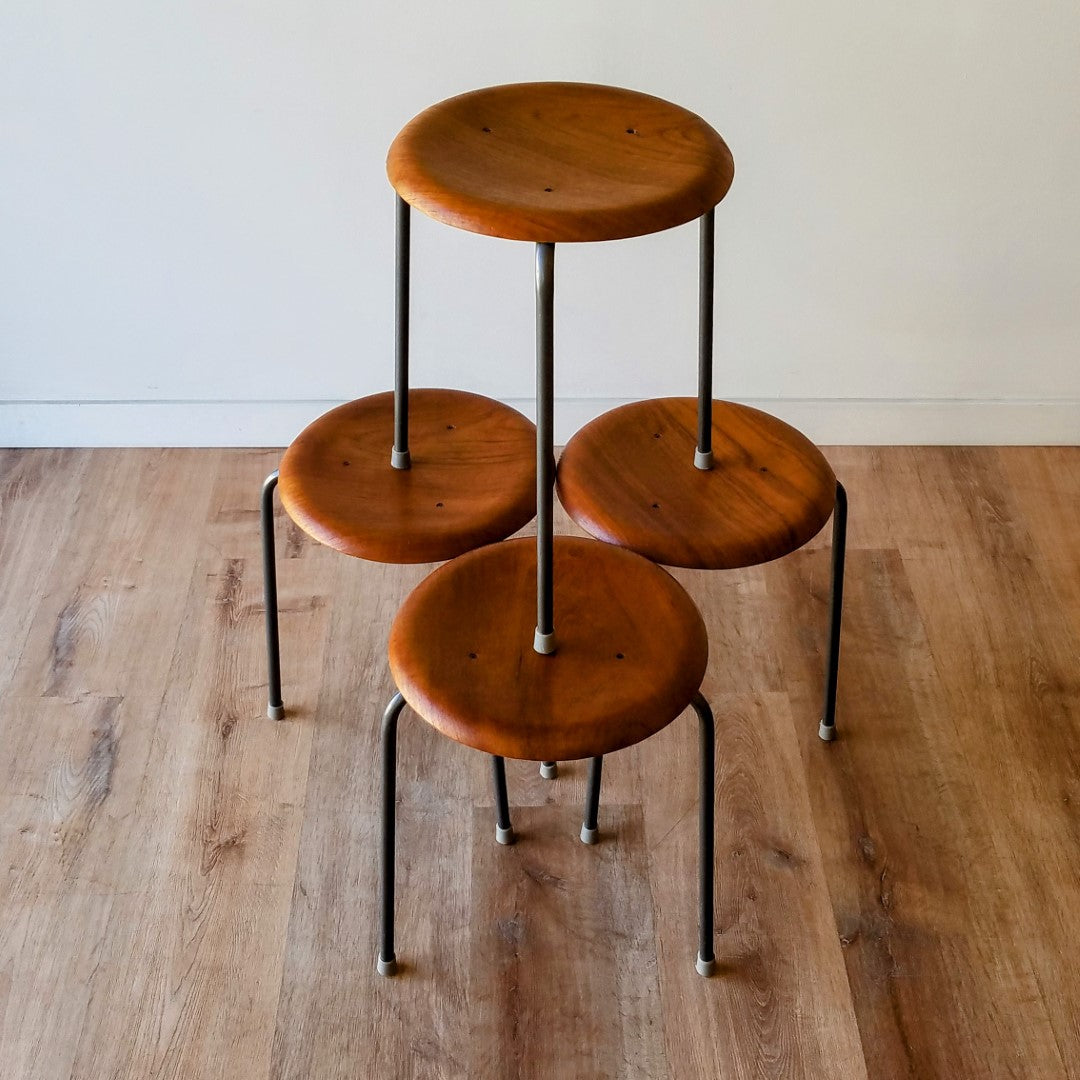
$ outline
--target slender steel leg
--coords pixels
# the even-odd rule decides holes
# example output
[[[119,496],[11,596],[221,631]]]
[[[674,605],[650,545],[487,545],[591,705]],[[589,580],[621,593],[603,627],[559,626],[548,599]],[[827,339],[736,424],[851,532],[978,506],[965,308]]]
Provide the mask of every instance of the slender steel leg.
[[[549,654],[555,651],[553,616],[553,505],[554,467],[553,416],[554,406],[554,350],[553,345],[555,244],[539,242],[536,246],[536,367],[537,413],[537,623],[534,639],[535,652]]]
[[[411,465],[408,432],[410,264],[410,205],[398,195],[396,225],[396,319],[395,352],[394,427],[394,440],[391,463],[396,469],[409,469]]]
[[[400,692],[395,694],[385,709],[382,722],[383,791],[382,808],[381,891],[381,931],[377,970],[379,974],[388,976],[396,974],[397,969],[394,942],[394,906],[396,775],[397,720],[406,702]]]
[[[829,649],[826,674],[823,713],[819,728],[819,736],[822,740],[830,741],[836,738],[835,715],[841,636],[841,628],[848,506],[846,491],[838,481],[833,519],[832,564],[832,583],[830,605]]]
[[[272,720],[282,720],[284,713],[281,691],[277,585],[275,549],[273,493],[278,483],[279,474],[276,469],[264,480],[261,499],[261,523],[263,555],[265,616],[268,674],[268,694],[267,717]]]
[[[581,841],[586,844],[596,844],[599,838],[598,831],[598,813],[603,761],[603,756],[597,756],[590,759],[587,787],[585,815],[580,835]]]
[[[492,766],[497,814],[497,822],[496,837],[498,844],[509,845],[514,843],[515,837],[511,822],[509,809],[504,757],[499,756],[492,756]]]
[[[558,763],[554,761],[545,761],[540,763],[540,774],[543,779],[555,779],[558,775]]]
[[[700,975],[707,977],[715,972],[715,958],[713,948],[714,897],[714,820],[715,764],[715,734],[712,710],[699,691],[692,703],[700,722],[700,786],[699,793],[700,811],[699,844],[700,871],[699,882],[700,909],[699,920],[699,948],[695,967]]]
[[[698,400],[698,437],[694,463],[697,468],[707,470],[713,468],[712,435],[714,293],[714,227],[715,211],[711,208],[700,220],[699,259],[699,377]]]

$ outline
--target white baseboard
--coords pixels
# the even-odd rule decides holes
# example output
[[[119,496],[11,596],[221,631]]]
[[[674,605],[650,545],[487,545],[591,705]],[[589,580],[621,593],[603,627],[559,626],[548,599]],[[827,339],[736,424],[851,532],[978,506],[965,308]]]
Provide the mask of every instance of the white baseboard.
[[[285,446],[307,423],[340,401],[12,401],[0,402],[0,446],[19,447],[66,446]],[[957,399],[777,399],[736,399],[784,418],[820,445],[869,445],[1080,444],[1080,399],[961,400]],[[563,399],[556,400],[556,443],[564,443],[585,422],[628,399]],[[507,402],[532,417],[534,399],[511,399]]]

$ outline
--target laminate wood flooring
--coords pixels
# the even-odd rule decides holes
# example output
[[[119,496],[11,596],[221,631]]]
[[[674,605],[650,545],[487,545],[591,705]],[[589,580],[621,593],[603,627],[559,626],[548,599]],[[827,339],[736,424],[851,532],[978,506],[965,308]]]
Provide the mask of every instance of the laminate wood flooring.
[[[745,571],[676,571],[706,617],[712,651],[704,689],[717,715],[716,977],[704,981],[693,971],[696,907],[696,721],[690,712],[651,740],[606,759],[598,847],[578,842],[586,763],[564,763],[553,782],[525,763],[507,763],[516,846],[496,846],[488,760],[438,736],[406,709],[399,728],[398,978],[376,976],[379,716],[391,693],[385,639],[398,605],[429,567],[367,564],[318,546],[278,514],[278,542],[285,722],[266,720],[258,493],[279,452],[234,450],[7,450],[0,453],[0,1069],[2,1080],[448,1078],[1080,1078],[1080,508],[1080,448],[839,448],[827,455],[852,498],[837,743],[817,740],[829,579],[828,529],[795,555]]]

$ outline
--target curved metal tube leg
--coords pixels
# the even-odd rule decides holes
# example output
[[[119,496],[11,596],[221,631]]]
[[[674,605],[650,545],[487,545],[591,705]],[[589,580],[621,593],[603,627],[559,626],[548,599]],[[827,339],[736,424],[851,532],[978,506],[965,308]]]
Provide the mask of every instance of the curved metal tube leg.
[[[273,493],[278,483],[279,473],[275,469],[263,483],[261,501],[261,524],[263,555],[265,615],[268,675],[268,696],[267,715],[272,720],[281,720],[285,714],[281,695],[280,658],[274,520]]]
[[[499,844],[508,845],[515,843],[515,836],[510,819],[504,758],[500,756],[492,756],[492,771],[496,803],[497,817],[496,839]]]
[[[409,469],[411,465],[409,445],[409,366],[410,236],[411,221],[409,203],[397,195],[396,212],[395,358],[394,413],[394,440],[391,458],[392,468]]]
[[[832,581],[829,620],[829,647],[827,663],[823,711],[819,727],[819,737],[827,742],[836,738],[835,717],[840,648],[848,505],[846,490],[838,481],[833,518],[832,561]]]
[[[699,888],[700,903],[699,920],[699,946],[695,967],[700,975],[707,977],[715,972],[715,958],[713,948],[714,894],[715,733],[712,710],[703,696],[699,691],[692,703],[700,722],[700,763]]]
[[[556,649],[553,620],[553,505],[555,476],[553,430],[554,396],[554,275],[555,243],[536,243],[536,320],[537,460],[537,622],[534,638],[534,651],[543,654],[553,653]]]
[[[382,762],[383,774],[381,864],[381,930],[377,969],[379,974],[389,976],[395,974],[397,970],[394,942],[395,842],[397,720],[406,702],[399,691],[393,697],[385,709],[382,722]]]
[[[698,403],[698,435],[694,464],[698,469],[707,470],[713,468],[712,435],[712,410],[714,307],[714,229],[715,209],[710,209],[700,219],[699,260],[699,358]]]
[[[555,779],[558,775],[558,763],[554,761],[545,761],[540,763],[540,774],[543,779]]]
[[[597,756],[590,759],[586,797],[585,816],[580,835],[581,841],[586,844],[596,844],[599,838],[598,831],[598,813],[603,761],[603,756]]]

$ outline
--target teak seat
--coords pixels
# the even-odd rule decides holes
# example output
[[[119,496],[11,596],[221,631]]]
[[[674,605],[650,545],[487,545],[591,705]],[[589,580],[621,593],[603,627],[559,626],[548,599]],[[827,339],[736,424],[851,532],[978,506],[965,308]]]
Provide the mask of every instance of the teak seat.
[[[278,489],[286,513],[315,540],[346,554],[380,563],[440,562],[513,533],[534,516],[536,507],[535,425],[512,408],[480,395],[446,389],[417,389],[403,395],[387,392],[348,402],[311,422],[287,449],[278,468],[263,483],[261,507],[268,677],[267,716],[278,721],[285,715],[281,684],[273,494]],[[410,417],[413,451],[397,440],[409,429],[402,407]]]
[[[473,91],[433,105],[410,121],[392,143],[386,164],[390,181],[402,199],[436,220],[461,229],[509,239],[551,243],[612,240],[664,230],[700,217],[725,197],[735,171],[730,151],[718,133],[698,115],[662,99],[625,89],[590,84],[543,82],[504,85]]]
[[[598,539],[630,549],[662,564],[701,569],[725,569],[757,565],[791,553],[816,535],[829,519],[836,501],[836,477],[822,454],[803,434],[776,418],[747,406],[716,400],[712,407],[712,468],[705,470],[694,467],[698,400],[688,397],[649,400],[618,407],[586,425],[568,442],[557,468],[557,488],[562,504],[576,523]]]
[[[279,467],[279,494],[289,516],[316,540],[346,554],[377,562],[410,563],[443,561],[511,534],[534,517],[536,501],[535,426],[516,410],[481,395],[446,389],[413,389],[409,396],[412,468],[391,468],[389,448],[394,427],[394,395],[388,391],[338,406],[309,425],[288,448]]]
[[[691,704],[705,673],[709,648],[704,623],[691,599],[669,573],[636,554],[589,539],[559,536],[554,541],[555,599],[560,642],[554,655],[540,655],[531,647],[535,611],[536,545],[530,537],[506,541],[469,553],[436,570],[415,589],[399,611],[390,633],[389,658],[394,679],[406,701],[423,719],[451,739],[495,756],[542,761],[596,757],[638,743],[667,725]]]

